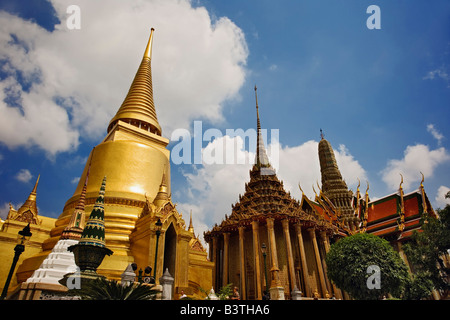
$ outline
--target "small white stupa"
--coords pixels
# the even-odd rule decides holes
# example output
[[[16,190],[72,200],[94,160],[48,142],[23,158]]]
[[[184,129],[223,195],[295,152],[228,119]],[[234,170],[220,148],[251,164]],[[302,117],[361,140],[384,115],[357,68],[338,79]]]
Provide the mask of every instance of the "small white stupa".
[[[59,281],[67,274],[76,272],[79,269],[75,262],[74,254],[66,249],[67,248],[78,243],[85,226],[85,199],[89,170],[78,202],[67,226],[63,231],[60,238],[51,252],[41,264],[39,268],[26,280],[26,283],[40,283],[60,285]]]

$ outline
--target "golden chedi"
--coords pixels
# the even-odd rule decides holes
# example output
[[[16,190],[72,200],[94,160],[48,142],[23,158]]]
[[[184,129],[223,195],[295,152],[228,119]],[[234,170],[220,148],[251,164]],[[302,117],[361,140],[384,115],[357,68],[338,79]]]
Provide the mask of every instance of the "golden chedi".
[[[111,256],[106,257],[97,272],[109,278],[118,279],[129,264],[135,261],[141,269],[154,265],[156,242],[155,224],[159,217],[163,224],[158,250],[157,280],[167,267],[175,280],[175,287],[188,287],[188,270],[196,270],[189,267],[189,256],[194,249],[189,244],[195,236],[187,230],[182,215],[178,213],[171,201],[170,174],[170,151],[166,148],[170,140],[161,136],[161,128],[157,119],[153,97],[151,69],[151,54],[154,29],[152,29],[144,55],[128,93],[119,109],[108,125],[107,134],[103,141],[92,150],[73,196],[67,200],[62,213],[57,220],[49,238],[43,244],[43,253],[26,260],[19,268],[17,274],[19,282],[25,281],[45,258],[59,239],[64,229],[68,225],[81,194],[88,171],[89,175],[85,198],[86,212],[91,211],[98,195],[98,187],[105,175],[108,180],[108,187],[104,197],[105,225],[105,235],[106,245],[115,253]],[[196,267],[212,270],[212,265],[206,258],[206,251],[196,243]],[[207,287],[211,282],[201,285]],[[204,282],[211,278],[206,276]]]

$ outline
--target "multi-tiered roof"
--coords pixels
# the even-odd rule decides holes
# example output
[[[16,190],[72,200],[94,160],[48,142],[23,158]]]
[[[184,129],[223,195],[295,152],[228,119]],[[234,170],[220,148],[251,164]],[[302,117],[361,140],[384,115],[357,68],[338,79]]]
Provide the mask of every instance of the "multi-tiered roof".
[[[325,228],[330,231],[337,228],[313,210],[304,210],[304,204],[291,197],[290,193],[285,190],[282,181],[278,179],[275,170],[271,165],[265,149],[264,143],[261,132],[261,127],[259,115],[259,109],[255,85],[255,91],[257,118],[257,144],[255,162],[250,172],[250,181],[245,184],[245,191],[243,195],[239,195],[239,200],[232,207],[232,211],[230,216],[225,215],[225,219],[221,223],[214,226],[211,231],[205,233],[205,239],[216,233],[220,233],[235,230],[240,226],[250,225],[253,220],[265,221],[268,218],[282,219],[286,218],[295,221],[302,221],[303,223],[313,225],[321,228]]]

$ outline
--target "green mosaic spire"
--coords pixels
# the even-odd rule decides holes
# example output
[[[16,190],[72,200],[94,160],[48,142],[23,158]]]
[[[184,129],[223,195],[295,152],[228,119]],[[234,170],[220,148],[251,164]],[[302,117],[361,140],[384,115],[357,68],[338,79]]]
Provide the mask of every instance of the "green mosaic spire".
[[[96,201],[93,209],[86,224],[79,242],[80,245],[93,245],[101,247],[105,247],[105,235],[104,212],[104,199],[106,180],[106,175],[102,182],[100,190],[99,195]]]

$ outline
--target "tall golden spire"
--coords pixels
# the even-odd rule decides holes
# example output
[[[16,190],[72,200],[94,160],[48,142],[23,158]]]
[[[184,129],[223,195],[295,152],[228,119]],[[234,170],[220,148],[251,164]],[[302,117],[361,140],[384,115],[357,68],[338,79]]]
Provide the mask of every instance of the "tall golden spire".
[[[154,29],[152,28],[148,42],[143,57],[142,61],[137,72],[126,97],[118,111],[111,121],[108,127],[108,133],[114,127],[118,120],[122,120],[138,127],[161,136],[161,128],[158,122],[153,97],[152,79],[151,70],[151,59],[153,36]]]

